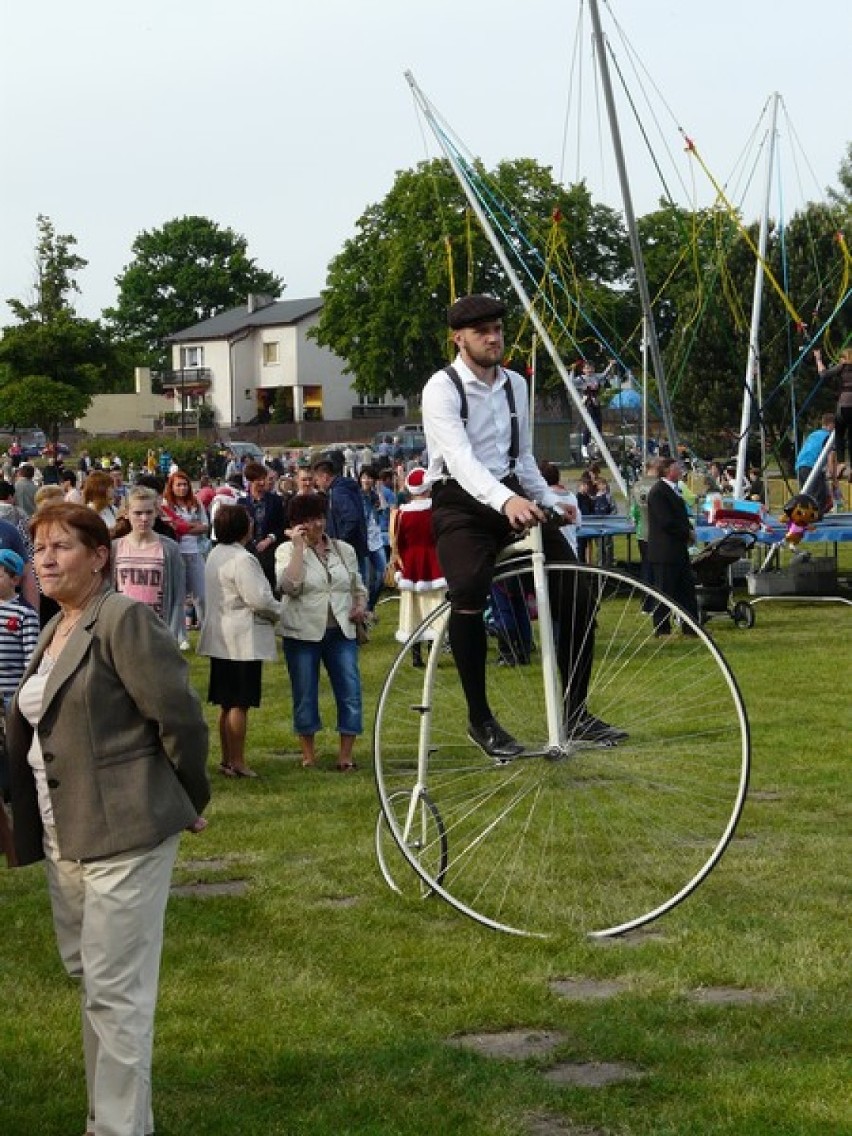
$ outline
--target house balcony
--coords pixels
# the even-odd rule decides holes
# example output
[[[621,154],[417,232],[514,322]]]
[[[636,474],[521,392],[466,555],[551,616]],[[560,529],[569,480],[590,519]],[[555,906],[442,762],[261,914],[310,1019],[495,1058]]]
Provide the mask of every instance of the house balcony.
[[[171,394],[182,398],[203,396],[210,390],[213,380],[211,368],[198,367],[200,368],[184,368],[176,370],[163,371],[158,373],[163,393],[167,395]]]

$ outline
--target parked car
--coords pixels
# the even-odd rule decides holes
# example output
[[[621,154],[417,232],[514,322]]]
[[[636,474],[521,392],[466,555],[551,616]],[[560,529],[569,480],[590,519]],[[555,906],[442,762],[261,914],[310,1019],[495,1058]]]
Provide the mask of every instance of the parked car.
[[[232,440],[224,444],[239,458],[263,463],[264,459],[264,455],[263,451],[256,443],[245,441],[236,441]]]
[[[375,453],[380,445],[386,438],[391,438],[393,449],[401,448],[403,460],[408,461],[419,456],[426,448],[426,439],[421,427],[417,425],[402,426],[393,431],[382,431],[376,434],[370,444]]]

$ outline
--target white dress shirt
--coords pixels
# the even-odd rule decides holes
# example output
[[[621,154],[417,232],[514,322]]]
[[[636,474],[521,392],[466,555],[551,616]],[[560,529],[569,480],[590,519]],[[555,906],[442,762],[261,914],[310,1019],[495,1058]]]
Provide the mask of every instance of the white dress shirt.
[[[539,470],[530,448],[528,387],[521,375],[500,367],[493,386],[478,378],[459,356],[453,364],[462,382],[468,400],[468,420],[466,426],[462,420],[459,395],[450,377],[442,370],[433,374],[424,387],[422,402],[423,421],[430,461],[425,482],[430,485],[444,479],[446,472],[479,502],[500,511],[513,492],[500,481],[510,473],[511,418],[504,384],[512,382],[518,424],[519,450],[514,471],[529,498],[547,507],[557,504],[558,498],[547,485]]]

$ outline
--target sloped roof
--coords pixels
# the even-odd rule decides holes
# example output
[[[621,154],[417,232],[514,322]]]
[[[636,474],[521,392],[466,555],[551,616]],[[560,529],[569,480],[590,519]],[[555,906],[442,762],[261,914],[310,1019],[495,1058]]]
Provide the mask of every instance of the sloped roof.
[[[225,312],[168,336],[165,342],[175,342],[229,338],[248,328],[270,326],[290,325],[298,322],[320,310],[323,302],[319,297],[305,299],[276,301],[250,313],[246,304]]]

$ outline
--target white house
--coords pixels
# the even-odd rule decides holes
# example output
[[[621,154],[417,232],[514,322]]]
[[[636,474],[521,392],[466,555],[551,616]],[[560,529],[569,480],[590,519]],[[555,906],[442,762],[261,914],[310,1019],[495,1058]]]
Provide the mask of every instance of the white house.
[[[307,332],[317,324],[322,304],[321,298],[276,301],[267,296],[249,295],[247,304],[220,314],[168,337],[172,353],[172,370],[162,375],[164,391],[173,393],[176,409],[211,405],[217,426],[232,427],[257,420],[268,420],[276,410],[283,421],[335,421],[405,412],[403,399],[371,400],[355,393],[341,359],[309,338]]]

